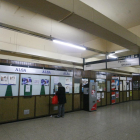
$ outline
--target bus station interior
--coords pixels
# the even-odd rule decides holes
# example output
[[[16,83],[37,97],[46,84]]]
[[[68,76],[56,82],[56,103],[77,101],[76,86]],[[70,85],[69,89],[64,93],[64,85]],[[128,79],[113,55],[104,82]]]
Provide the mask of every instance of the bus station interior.
[[[139,52],[140,48],[140,21],[139,17],[140,9],[140,1],[114,0],[99,1],[97,0],[70,0],[66,2],[63,0],[27,0],[0,0],[0,139],[5,140],[41,140],[69,139],[76,140],[86,140],[99,139],[101,140],[124,139],[138,140],[140,136],[138,131],[140,127],[139,119],[140,115],[140,57]],[[92,112],[86,111],[86,105],[83,86],[91,82],[97,83],[97,110]],[[58,89],[57,82],[61,82],[66,91],[65,117],[59,119],[53,118],[58,112],[58,105],[52,105],[52,98]]]

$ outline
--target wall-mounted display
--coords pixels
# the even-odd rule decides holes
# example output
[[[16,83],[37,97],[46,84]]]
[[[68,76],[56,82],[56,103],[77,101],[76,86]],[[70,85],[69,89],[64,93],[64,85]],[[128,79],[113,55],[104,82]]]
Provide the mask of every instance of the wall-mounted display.
[[[49,80],[47,79],[41,79],[41,85],[48,86],[49,86]]]
[[[40,84],[40,80],[38,79],[33,79],[33,84],[35,85],[39,85]]]
[[[112,76],[112,79],[114,80],[116,80],[114,79],[119,80],[119,77],[117,76]]]
[[[138,81],[133,81],[133,90],[137,90],[138,88]]]
[[[99,93],[97,93],[97,102],[101,102],[101,94]]]
[[[119,92],[116,92],[116,98],[119,98]]]
[[[126,80],[126,89],[129,90],[130,85],[128,80],[127,82]]]
[[[107,83],[107,92],[110,92],[110,80],[108,80]]]
[[[16,84],[16,76],[14,75],[9,75],[9,84],[14,85]]]
[[[32,80],[31,77],[23,77],[22,80],[22,85],[31,85],[32,84]]]
[[[80,83],[74,83],[74,93],[80,93]]]
[[[127,92],[127,97],[129,97],[129,92]]]
[[[25,74],[21,74],[20,83],[20,96],[25,96],[40,95],[48,95],[49,93],[49,86],[50,76],[40,75],[33,75]]]
[[[0,97],[4,97],[7,96],[5,97],[10,96],[18,96],[19,81],[19,74],[5,73],[0,73]]]
[[[126,91],[126,81],[123,81],[123,91]]]
[[[130,90],[132,90],[132,81],[130,81]]]
[[[8,75],[1,75],[0,80],[0,84],[2,84],[7,85],[8,83]]]
[[[113,80],[111,80],[111,90],[118,90],[119,88],[119,80],[117,79]]]
[[[121,80],[120,83],[120,91],[122,91],[122,86],[123,88],[122,82]]]
[[[120,80],[126,80],[126,77],[120,77]]]
[[[111,93],[112,97],[112,100],[111,101],[113,105],[116,101],[116,99],[115,92],[113,92]]]

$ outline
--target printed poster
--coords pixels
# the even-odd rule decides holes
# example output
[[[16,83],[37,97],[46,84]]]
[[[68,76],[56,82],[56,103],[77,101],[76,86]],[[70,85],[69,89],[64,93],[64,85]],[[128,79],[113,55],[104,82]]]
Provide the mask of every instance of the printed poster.
[[[118,90],[119,88],[119,80],[117,79],[113,80],[111,80],[111,90]]]
[[[41,85],[48,86],[49,86],[49,80],[47,79],[41,79]]]
[[[100,97],[100,93],[97,93],[97,102],[100,102],[101,101]]]
[[[39,85],[40,84],[40,80],[38,79],[34,79],[33,82],[34,85]]]
[[[74,83],[74,93],[80,93],[80,83]]]
[[[58,84],[59,82],[59,77],[54,77],[54,84]]]
[[[65,85],[65,92],[68,93],[69,93],[70,89],[69,91],[69,85]]]
[[[25,92],[30,92],[30,85],[26,85]]]
[[[8,82],[8,75],[1,75],[0,82],[0,84],[6,84],[7,86]]]
[[[112,103],[113,105],[116,101],[115,92],[112,92]]]
[[[102,98],[104,98],[104,92],[102,92]]]
[[[16,83],[16,76],[14,75],[9,75],[9,84],[15,85]]]
[[[129,92],[127,92],[127,97],[129,97]]]
[[[132,91],[130,91],[130,96],[132,96]]]
[[[119,98],[119,92],[116,92],[116,98]]]
[[[68,85],[70,84],[70,78],[65,78],[65,84]]]
[[[120,91],[122,91],[122,81],[120,81]]]
[[[31,85],[32,84],[32,80],[29,76],[28,78],[22,78],[22,85]]]

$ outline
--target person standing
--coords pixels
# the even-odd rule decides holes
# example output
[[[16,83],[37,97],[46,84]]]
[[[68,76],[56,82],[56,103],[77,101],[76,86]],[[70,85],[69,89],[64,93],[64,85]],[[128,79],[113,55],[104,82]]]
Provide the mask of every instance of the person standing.
[[[58,92],[57,90],[56,94],[58,97],[58,115],[54,117],[57,117],[55,118],[64,117],[64,105],[66,102],[65,89],[60,82],[59,84],[58,82]]]

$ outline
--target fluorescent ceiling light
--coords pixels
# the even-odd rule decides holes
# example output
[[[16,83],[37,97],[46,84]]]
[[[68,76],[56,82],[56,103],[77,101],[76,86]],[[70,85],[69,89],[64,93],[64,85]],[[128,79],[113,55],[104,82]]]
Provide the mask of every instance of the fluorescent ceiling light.
[[[63,45],[75,48],[83,50],[85,50],[87,49],[81,46],[76,45],[69,43],[64,42],[57,40],[53,40],[53,42]]]
[[[119,53],[129,51],[128,49],[122,49],[124,50],[119,50],[115,51],[115,53]]]
[[[114,58],[118,58],[115,56],[113,56],[113,54],[109,54],[109,57]]]

